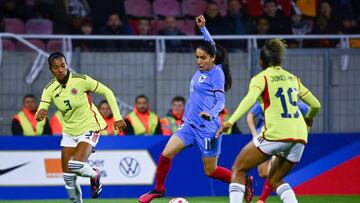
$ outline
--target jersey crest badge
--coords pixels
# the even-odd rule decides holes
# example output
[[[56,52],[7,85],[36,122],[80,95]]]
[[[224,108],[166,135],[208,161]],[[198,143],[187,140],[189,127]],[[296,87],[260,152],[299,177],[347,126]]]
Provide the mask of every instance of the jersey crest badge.
[[[73,95],[76,95],[78,92],[79,91],[75,88],[74,87],[71,91],[72,96]]]
[[[206,75],[202,74],[199,78],[199,83],[205,82],[203,81],[208,77]]]

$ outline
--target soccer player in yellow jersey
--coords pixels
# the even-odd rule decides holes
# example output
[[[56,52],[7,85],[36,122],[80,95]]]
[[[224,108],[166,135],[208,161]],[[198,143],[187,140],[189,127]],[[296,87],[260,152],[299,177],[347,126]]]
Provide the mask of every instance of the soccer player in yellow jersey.
[[[247,94],[227,123],[218,130],[218,134],[222,131],[226,131],[238,120],[250,110],[258,99],[264,112],[265,124],[259,137],[255,138],[244,147],[239,154],[236,159],[232,169],[232,179],[229,188],[230,203],[239,203],[243,201],[244,194],[251,192],[251,188],[245,188],[245,178],[247,171],[267,160],[270,156],[275,155],[277,156],[272,165],[268,175],[268,179],[271,185],[284,203],[296,203],[297,201],[295,194],[289,184],[285,183],[283,179],[300,159],[307,141],[308,133],[307,126],[312,126],[312,120],[316,115],[320,109],[320,104],[316,97],[301,83],[299,78],[285,70],[281,66],[286,54],[286,45],[280,39],[273,39],[265,43],[260,54],[260,64],[263,70],[251,80]],[[298,105],[300,99],[305,102],[310,108],[304,118],[300,112]]]
[[[69,71],[65,57],[62,53],[56,52],[50,55],[48,59],[49,67],[54,77],[43,90],[41,101],[36,116],[37,120],[42,120],[46,117],[49,106],[53,102],[58,110],[63,114],[63,129],[61,145],[62,149],[61,155],[63,174],[66,189],[70,200],[74,203],[82,203],[82,194],[80,186],[76,180],[77,176],[90,177],[91,183],[91,196],[96,199],[100,194],[102,190],[102,186],[100,182],[101,175],[99,170],[92,168],[86,163],[90,154],[92,153],[98,141],[101,130],[105,129],[107,125],[96,107],[92,102],[89,93],[92,92],[103,95],[107,100],[114,115],[115,120],[114,124],[114,128],[119,130],[123,129],[126,125],[119,111],[114,94],[109,88],[97,81],[85,75],[76,74]]]

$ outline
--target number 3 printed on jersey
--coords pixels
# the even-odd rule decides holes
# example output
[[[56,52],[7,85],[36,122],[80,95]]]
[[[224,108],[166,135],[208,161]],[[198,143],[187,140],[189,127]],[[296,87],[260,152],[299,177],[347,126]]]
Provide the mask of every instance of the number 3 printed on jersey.
[[[281,113],[281,117],[284,118],[292,118],[292,115],[288,113],[287,103],[289,103],[293,106],[297,107],[298,105],[298,101],[294,100],[292,96],[292,94],[293,92],[297,94],[297,89],[295,88],[289,88],[287,91],[287,93],[289,101],[287,102],[284,94],[283,93],[283,88],[278,88],[278,90],[276,94],[274,95],[279,98],[280,98],[283,110],[283,113]],[[298,118],[299,116],[299,111],[297,110],[293,115],[294,118]]]
[[[65,105],[69,108],[66,109],[66,111],[72,110],[72,108],[70,104],[70,101],[68,100],[64,100]]]

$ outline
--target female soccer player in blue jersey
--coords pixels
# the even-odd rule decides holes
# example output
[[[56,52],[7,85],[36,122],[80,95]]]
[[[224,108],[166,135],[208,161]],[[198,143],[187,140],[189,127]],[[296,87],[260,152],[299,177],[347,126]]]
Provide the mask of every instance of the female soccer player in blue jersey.
[[[85,75],[76,74],[69,71],[65,57],[62,53],[56,52],[50,55],[48,59],[49,67],[54,77],[43,90],[42,96],[39,109],[36,115],[37,120],[43,120],[47,115],[48,109],[51,103],[54,103],[56,107],[63,115],[63,129],[61,145],[62,148],[61,155],[63,174],[66,189],[70,200],[74,203],[83,203],[82,194],[80,186],[77,180],[77,176],[90,177],[91,183],[91,196],[96,199],[102,190],[102,186],[100,182],[101,175],[99,170],[91,168],[87,162],[88,158],[93,151],[98,142],[100,131],[106,129],[107,124],[103,119],[95,105],[92,103],[89,92],[97,93],[106,97],[115,118],[114,128],[118,130],[123,129],[126,125],[122,118],[113,93],[109,88],[97,81]]]
[[[160,157],[156,173],[156,184],[155,189],[143,195],[138,199],[140,203],[147,203],[151,201],[155,198],[163,197],[165,194],[165,180],[170,168],[172,160],[181,150],[188,146],[196,143],[202,152],[204,169],[207,176],[229,183],[231,178],[231,171],[225,168],[217,166],[218,157],[221,150],[221,136],[216,138],[215,134],[221,125],[219,117],[219,113],[223,110],[225,102],[225,94],[231,87],[232,80],[228,60],[228,55],[226,50],[220,46],[216,46],[205,26],[205,19],[202,15],[196,18],[196,22],[202,33],[205,40],[197,46],[195,55],[197,60],[198,69],[192,78],[190,85],[190,96],[186,106],[183,119],[184,123],[174,134],[168,142]]]

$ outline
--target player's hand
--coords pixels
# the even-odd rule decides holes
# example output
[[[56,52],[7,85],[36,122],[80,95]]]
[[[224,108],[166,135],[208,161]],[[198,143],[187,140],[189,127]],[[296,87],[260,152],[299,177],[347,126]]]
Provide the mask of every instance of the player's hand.
[[[37,121],[41,121],[47,117],[48,111],[44,109],[40,109],[37,113],[36,115],[36,119]]]
[[[198,115],[200,116],[204,119],[208,121],[212,120],[211,119],[211,117],[210,113],[206,112],[202,112]]]
[[[115,121],[114,124],[114,129],[118,131],[118,132],[122,132],[120,131],[126,128],[126,123],[123,119],[121,120]]]
[[[228,122],[226,122],[221,126],[223,127],[220,127],[217,131],[215,135],[215,138],[218,138],[223,132],[227,132],[232,126],[232,124]]]
[[[196,23],[199,28],[201,28],[205,27],[206,20],[205,19],[203,15],[201,15],[195,18],[196,19]]]

